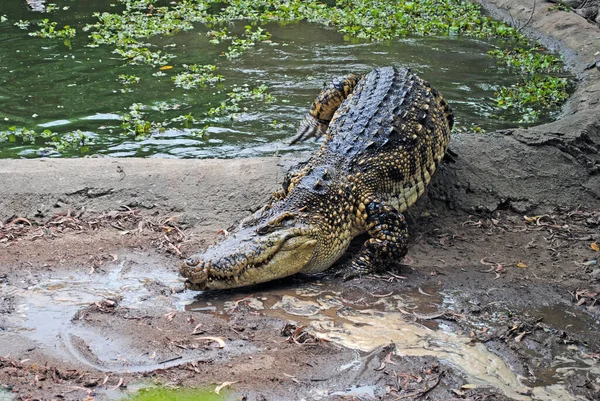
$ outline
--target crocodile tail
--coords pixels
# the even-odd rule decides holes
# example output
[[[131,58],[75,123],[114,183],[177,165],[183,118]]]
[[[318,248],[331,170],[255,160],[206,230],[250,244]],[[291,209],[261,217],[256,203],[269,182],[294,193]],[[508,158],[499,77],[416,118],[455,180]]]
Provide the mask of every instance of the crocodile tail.
[[[352,74],[344,77],[339,77],[335,79],[324,89],[320,93],[311,105],[310,109],[300,124],[296,134],[291,141],[291,144],[306,140],[312,137],[320,137],[324,135],[336,111],[346,98],[348,98],[360,80],[360,76]]]

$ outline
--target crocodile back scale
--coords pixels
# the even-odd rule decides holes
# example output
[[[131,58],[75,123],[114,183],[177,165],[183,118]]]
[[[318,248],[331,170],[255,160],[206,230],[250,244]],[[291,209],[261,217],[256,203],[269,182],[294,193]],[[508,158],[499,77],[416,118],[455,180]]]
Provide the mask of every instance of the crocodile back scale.
[[[354,75],[336,79],[320,93],[300,127],[294,141],[324,134],[325,139],[321,147],[303,167],[287,176],[281,188],[264,207],[242,222],[238,230],[202,253],[191,257],[181,267],[181,274],[188,279],[188,286],[193,289],[238,287],[267,281],[298,273],[315,273],[329,268],[345,251],[353,238],[366,231],[369,235],[359,254],[345,269],[345,276],[350,277],[383,269],[399,262],[406,253],[408,233],[402,212],[412,205],[424,191],[448,146],[453,120],[452,111],[442,96],[426,82],[408,70],[385,67],[376,69],[360,79]]]

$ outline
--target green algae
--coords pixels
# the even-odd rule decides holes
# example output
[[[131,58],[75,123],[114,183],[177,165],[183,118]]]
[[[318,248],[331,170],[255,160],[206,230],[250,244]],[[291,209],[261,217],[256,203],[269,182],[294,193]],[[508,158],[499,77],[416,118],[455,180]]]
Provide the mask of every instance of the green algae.
[[[159,388],[152,388],[139,390],[137,393],[127,398],[126,401],[226,401],[231,398],[221,394],[217,394],[213,391],[205,389],[181,388],[173,389],[157,387]]]

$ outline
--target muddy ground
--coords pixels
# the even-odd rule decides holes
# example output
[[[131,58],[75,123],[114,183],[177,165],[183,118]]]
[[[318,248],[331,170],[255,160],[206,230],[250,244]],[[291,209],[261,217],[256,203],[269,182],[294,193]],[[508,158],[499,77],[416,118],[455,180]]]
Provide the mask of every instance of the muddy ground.
[[[342,399],[596,399],[600,393],[599,289],[600,269],[593,261],[600,255],[591,244],[599,242],[600,210],[558,210],[549,215],[525,217],[506,210],[489,217],[446,213],[430,205],[422,205],[411,214],[412,244],[404,266],[395,273],[344,281],[332,275],[293,278],[249,289],[197,295],[184,291],[176,271],[181,258],[204,243],[193,228],[181,229],[172,215],[153,215],[141,209],[126,208],[99,214],[87,212],[11,221],[0,229],[2,295],[0,299],[1,384],[21,399],[106,399],[141,383],[215,387],[229,381],[237,399],[259,400]],[[508,377],[498,366],[479,372],[475,363],[499,357],[508,369],[522,378]],[[455,353],[465,355],[459,344],[486,346],[473,360],[448,358]],[[374,326],[365,343],[376,350],[357,352],[362,346],[360,333],[341,335],[363,325]],[[413,326],[424,343],[401,344],[402,338],[413,335]],[[432,333],[455,333],[443,342]],[[373,318],[359,324],[351,319],[355,315]],[[363,393],[345,392],[353,386],[361,386]],[[377,310],[386,319],[379,321],[371,309]],[[421,354],[410,347],[421,347],[430,352]],[[382,332],[395,329],[400,338]],[[409,325],[398,329],[399,317]],[[323,318],[333,326],[322,326]]]
[[[411,241],[409,253],[397,271],[345,281],[331,273],[316,277],[295,277],[248,289],[203,294],[186,291],[176,272],[182,259],[216,239],[224,229],[262,204],[294,162],[306,156],[220,161],[114,159],[3,161],[0,172],[0,399],[11,396],[21,400],[99,400],[120,398],[141,387],[154,385],[223,388],[233,400],[454,400],[600,400],[600,264],[600,205],[592,152],[573,155],[573,165],[563,170],[572,184],[580,177],[582,184],[565,186],[554,176],[553,187],[546,186],[547,175],[539,174],[542,189],[529,195],[503,197],[499,179],[516,171],[514,166],[493,176],[481,171],[472,173],[472,182],[447,183],[455,173],[475,166],[458,148],[458,167],[445,166],[431,191],[409,214]],[[581,111],[600,114],[594,75],[581,78],[590,84],[573,96],[580,103],[570,102],[556,130],[541,127],[511,134],[521,143],[531,145],[533,135],[542,130],[562,138],[561,127],[579,128],[592,143],[598,135],[577,113]],[[527,23],[578,54],[568,56],[573,69],[586,63],[600,45],[579,40],[577,49],[560,35],[577,28],[569,17],[541,12],[538,4],[537,15]],[[503,185],[524,192],[520,185],[536,178],[534,165],[529,176]],[[509,14],[524,24],[531,14],[516,8]],[[588,163],[585,175],[574,174],[578,162]],[[465,205],[461,200],[478,193],[485,194]],[[487,5],[505,7],[510,1],[489,1]],[[575,153],[577,146],[560,151]],[[456,192],[442,189],[444,182]]]

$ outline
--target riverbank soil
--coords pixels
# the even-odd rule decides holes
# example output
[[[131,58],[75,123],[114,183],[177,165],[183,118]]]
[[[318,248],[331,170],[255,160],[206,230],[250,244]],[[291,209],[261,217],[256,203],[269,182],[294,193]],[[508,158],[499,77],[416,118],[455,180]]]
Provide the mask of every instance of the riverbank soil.
[[[3,161],[0,171],[0,399],[41,400],[103,400],[126,396],[139,388],[157,385],[208,388],[234,400],[594,400],[600,398],[600,172],[600,71],[583,69],[600,51],[599,29],[573,13],[547,10],[551,3],[538,2],[535,9],[521,2],[486,1],[491,13],[507,13],[535,36],[561,51],[582,80],[560,119],[548,125],[477,136],[462,135],[451,144],[456,157],[445,162],[427,195],[408,214],[411,236],[408,255],[396,271],[344,281],[333,273],[314,277],[294,277],[251,288],[221,292],[196,293],[185,290],[177,268],[184,258],[213,242],[235,222],[262,205],[298,157],[233,160],[173,160],[111,159]]]

